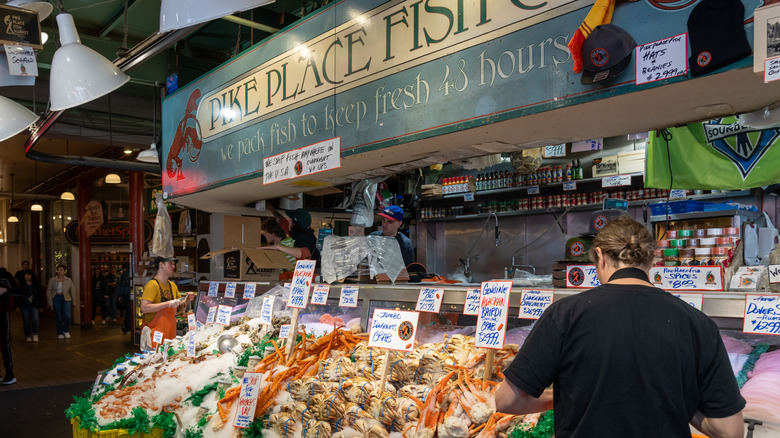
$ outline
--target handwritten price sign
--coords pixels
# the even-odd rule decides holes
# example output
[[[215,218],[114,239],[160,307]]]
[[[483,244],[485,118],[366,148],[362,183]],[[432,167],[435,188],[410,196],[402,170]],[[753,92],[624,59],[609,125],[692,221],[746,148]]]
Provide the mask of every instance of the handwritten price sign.
[[[194,358],[196,355],[196,343],[195,339],[196,331],[189,331],[186,336],[187,342],[187,357]]]
[[[512,281],[491,281],[482,283],[480,298],[480,306],[475,339],[475,346],[481,348],[502,349],[504,342],[508,313],[509,296],[511,291]]]
[[[290,324],[285,324],[280,326],[279,334],[278,338],[281,339],[288,339],[290,335]]]
[[[256,293],[256,283],[252,282],[248,282],[250,283],[245,283],[243,293],[243,298],[244,300],[248,300],[254,298]]]
[[[219,305],[218,308],[216,318],[216,323],[224,326],[228,326],[230,322],[230,318],[232,311],[232,307],[225,305]]]
[[[723,290],[722,271],[722,267],[716,266],[679,266],[675,267],[651,267],[649,279],[655,286],[665,290]]]
[[[547,308],[553,303],[554,297],[554,290],[550,289],[523,289],[521,292],[521,300],[518,317],[525,319],[538,319]]]
[[[326,305],[329,296],[330,286],[326,284],[319,284],[315,285],[312,293],[311,304],[322,305]]]
[[[209,310],[206,322],[208,324],[212,324],[215,322],[217,310],[217,306],[213,306],[209,308]]]
[[[236,289],[237,285],[236,282],[229,282],[226,284],[225,293],[225,297],[228,298],[235,298]]]
[[[243,375],[236,413],[233,426],[239,428],[248,428],[250,423],[254,420],[254,415],[258,399],[259,389],[261,383],[262,373],[257,373],[247,372]]]
[[[188,331],[192,331],[197,330],[197,322],[194,313],[190,313],[187,315],[188,325]]]
[[[702,312],[703,298],[703,294],[689,293],[673,293],[671,294],[681,299],[688,304],[693,307]]]
[[[372,319],[370,329],[369,346],[389,349],[399,351],[413,351],[417,326],[419,315],[417,312],[390,310],[384,309],[375,309]]]
[[[287,303],[287,307],[296,308],[304,308],[308,302],[308,297],[314,272],[316,265],[316,261],[312,260],[298,260],[296,266],[291,284],[290,291]]]
[[[421,287],[418,297],[415,311],[438,313],[440,308],[444,292],[444,288],[435,288]]]
[[[635,47],[636,70],[635,79],[636,85],[662,80],[687,74],[686,54],[687,44],[687,34],[681,34]]]
[[[746,300],[743,324],[743,332],[746,333],[780,335],[780,296],[770,295],[746,295],[745,300]]]
[[[470,288],[466,290],[466,296],[463,313],[465,315],[478,315],[479,311],[479,301],[481,289],[479,288]]]
[[[342,286],[341,291],[339,303],[339,307],[357,307],[359,287],[357,286]]]
[[[261,309],[260,322],[262,325],[266,325],[268,326],[272,325],[274,305],[274,297],[264,297]]]
[[[215,281],[211,281],[213,282],[209,282],[208,296],[211,297],[217,297],[218,291],[219,283]]]

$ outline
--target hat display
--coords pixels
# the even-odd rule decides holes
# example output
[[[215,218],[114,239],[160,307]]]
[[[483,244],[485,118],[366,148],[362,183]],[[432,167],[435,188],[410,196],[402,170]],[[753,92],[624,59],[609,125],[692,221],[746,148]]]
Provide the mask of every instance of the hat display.
[[[305,229],[309,228],[311,224],[311,216],[309,212],[302,208],[294,210],[285,210],[290,219],[301,227]]]
[[[378,213],[381,216],[392,220],[401,221],[403,220],[404,213],[400,206],[392,205],[385,208],[382,212]]]
[[[583,68],[581,83],[587,85],[598,82],[608,81],[616,77],[626,69],[631,61],[636,42],[627,32],[618,26],[611,24],[603,24],[596,27],[587,38],[582,46]]]
[[[626,211],[621,209],[603,209],[592,212],[589,219],[589,230],[587,234],[591,235],[595,235],[609,222],[626,213]]]
[[[692,76],[702,75],[744,58],[751,54],[751,49],[746,34],[743,21],[744,17],[744,7],[740,0],[703,0],[692,10],[688,20],[688,32],[691,49],[691,54],[688,60]]]

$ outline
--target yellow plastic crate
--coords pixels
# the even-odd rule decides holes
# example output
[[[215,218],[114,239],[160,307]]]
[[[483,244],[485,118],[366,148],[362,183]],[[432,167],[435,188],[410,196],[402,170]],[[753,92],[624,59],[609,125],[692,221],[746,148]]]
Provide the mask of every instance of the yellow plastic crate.
[[[149,433],[142,433],[135,435],[131,435],[128,430],[122,429],[115,429],[99,431],[94,431],[83,429],[79,427],[80,422],[78,418],[72,418],[71,420],[73,431],[73,438],[163,438],[163,429],[155,428]]]

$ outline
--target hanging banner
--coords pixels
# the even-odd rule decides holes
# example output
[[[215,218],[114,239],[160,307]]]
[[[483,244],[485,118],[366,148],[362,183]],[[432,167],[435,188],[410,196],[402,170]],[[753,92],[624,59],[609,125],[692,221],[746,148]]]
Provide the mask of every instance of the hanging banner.
[[[780,159],[780,128],[760,129],[751,128],[741,125],[735,117],[726,117],[692,124],[683,127],[667,129],[671,135],[668,145],[659,132],[651,133],[647,150],[645,187],[669,189],[670,185],[669,170],[671,166],[673,184],[672,188],[691,189],[739,190],[774,184],[780,179],[780,166],[776,166]],[[707,163],[706,167],[700,164]]]

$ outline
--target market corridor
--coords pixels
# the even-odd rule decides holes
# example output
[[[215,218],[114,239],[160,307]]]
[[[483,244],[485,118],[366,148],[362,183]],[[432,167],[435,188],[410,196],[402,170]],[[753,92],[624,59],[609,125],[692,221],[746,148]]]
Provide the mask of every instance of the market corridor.
[[[57,340],[53,316],[42,314],[40,320],[39,343],[29,343],[25,341],[20,312],[16,310],[11,313],[11,346],[14,363],[14,374],[17,379],[16,384],[0,386],[0,422],[3,431],[1,436],[10,438],[36,436],[69,437],[71,428],[64,411],[71,404],[73,395],[80,395],[91,388],[99,370],[107,369],[121,356],[139,350],[132,343],[129,334],[123,334],[120,325],[115,323],[101,324],[98,317],[96,327],[84,329],[75,324],[71,329],[71,339]]]

